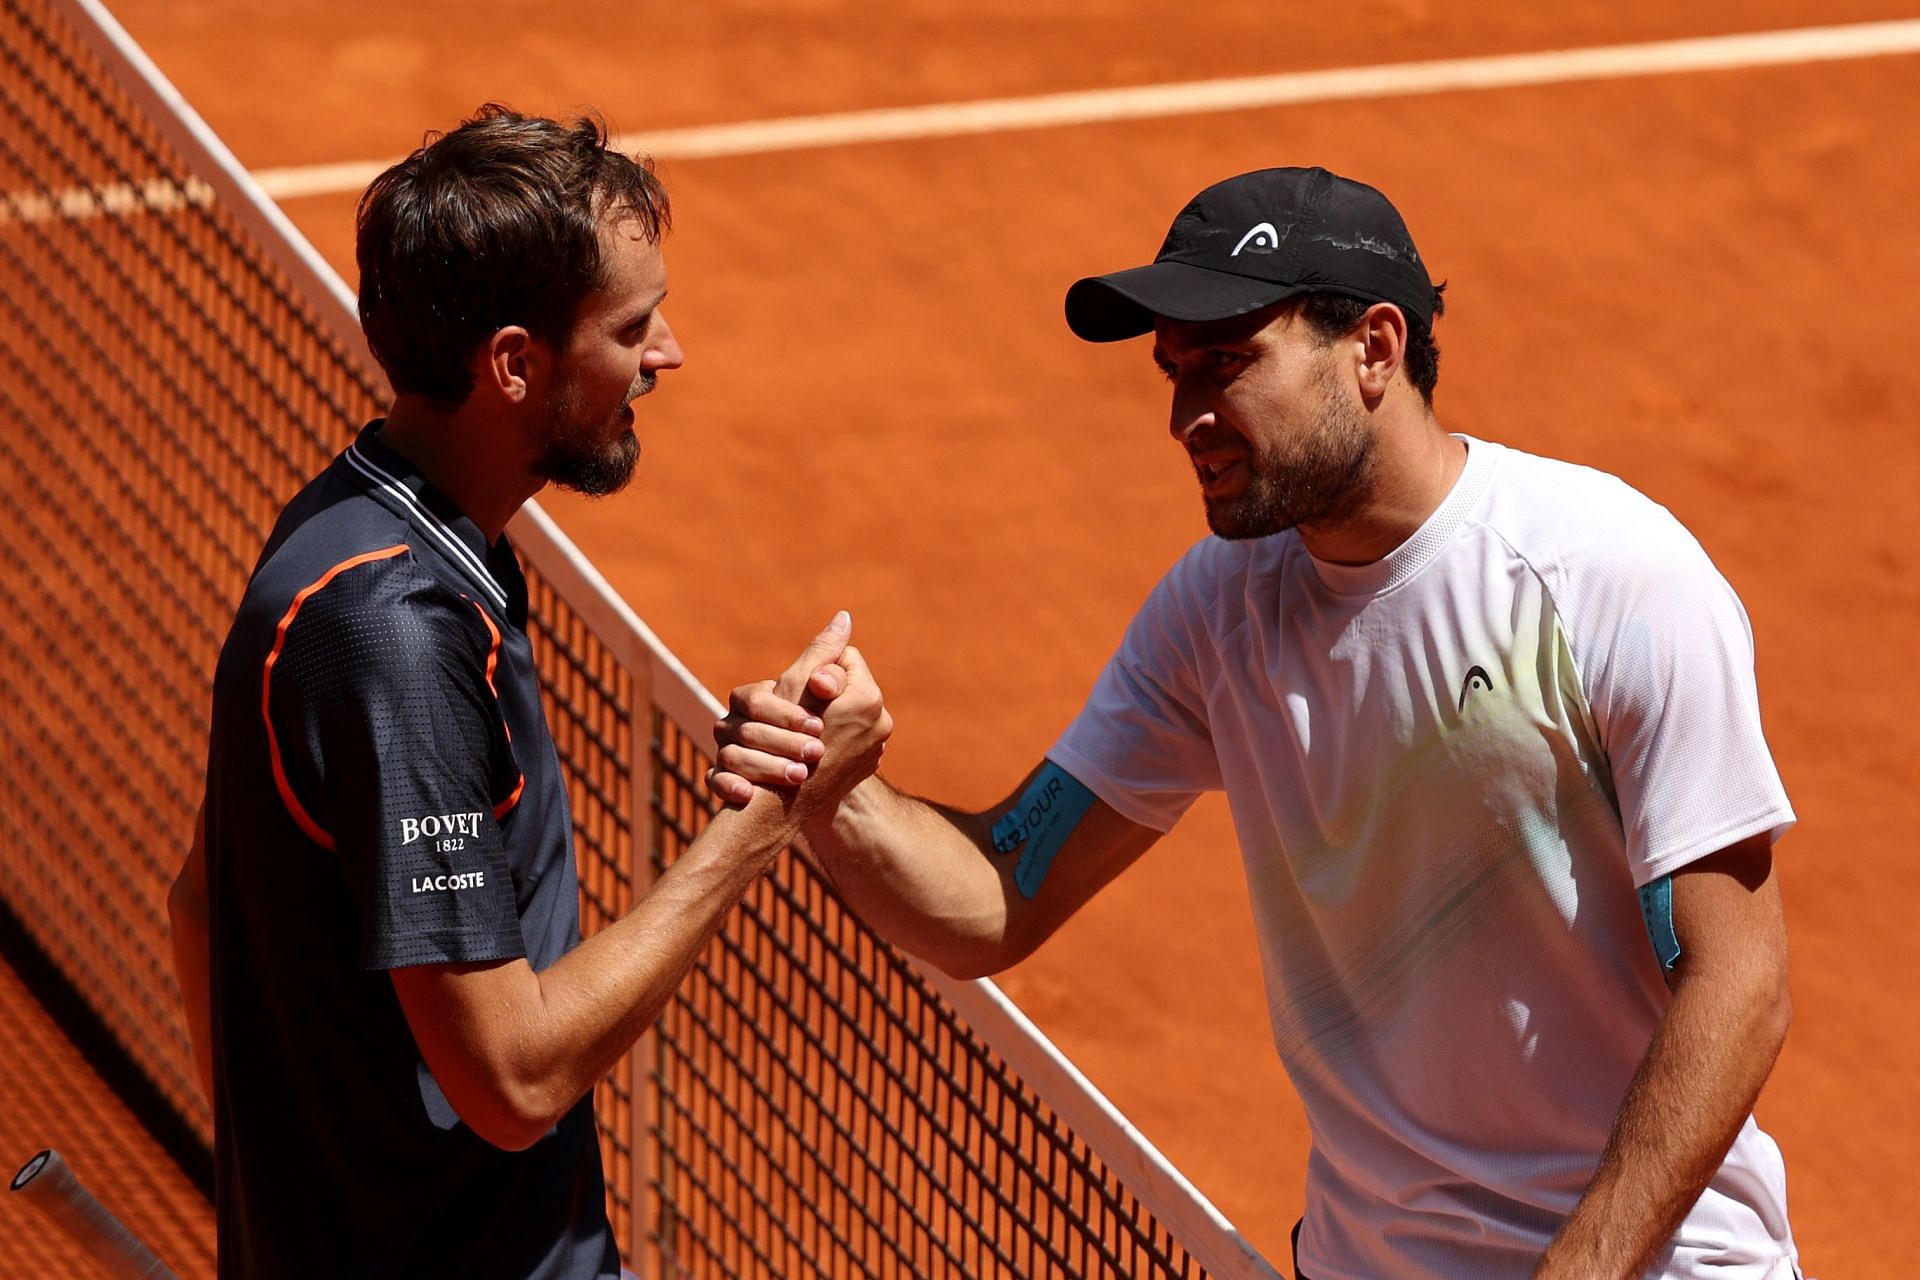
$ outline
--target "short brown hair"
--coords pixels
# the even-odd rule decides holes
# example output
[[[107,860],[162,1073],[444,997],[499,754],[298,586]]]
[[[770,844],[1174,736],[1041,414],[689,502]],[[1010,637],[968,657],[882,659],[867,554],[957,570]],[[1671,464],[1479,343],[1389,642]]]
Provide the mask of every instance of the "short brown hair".
[[[463,404],[475,383],[469,360],[477,347],[504,325],[518,325],[555,346],[567,342],[585,296],[605,284],[599,234],[605,218],[633,219],[654,244],[670,226],[669,200],[649,161],[609,150],[605,122],[589,115],[567,125],[488,103],[450,133],[428,135],[421,148],[374,179],[358,203],[356,256],[360,274],[359,313],[370,346],[396,391],[423,395],[450,409]]]
[[[1286,305],[1305,320],[1323,342],[1332,342],[1352,331],[1373,304],[1350,296],[1316,292],[1299,296]],[[1440,350],[1430,325],[1403,311],[1408,327],[1408,340],[1402,366],[1409,381],[1421,395],[1425,403],[1431,406],[1439,370]],[[1437,321],[1445,311],[1444,282],[1433,287],[1432,317]]]

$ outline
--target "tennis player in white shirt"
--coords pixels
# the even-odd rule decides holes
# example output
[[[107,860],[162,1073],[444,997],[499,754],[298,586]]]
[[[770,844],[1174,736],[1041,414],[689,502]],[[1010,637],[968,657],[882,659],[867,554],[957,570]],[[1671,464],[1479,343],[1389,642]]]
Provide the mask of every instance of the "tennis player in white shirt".
[[[1226,790],[1249,879],[1277,1048],[1303,1100],[1314,1137],[1295,1265],[1310,1280],[1631,1280],[1791,1280],[1799,1274],[1779,1149],[1749,1114],[1789,1026],[1786,936],[1771,846],[1795,820],[1762,734],[1750,629],[1741,604],[1700,546],[1668,512],[1612,476],[1449,432],[1432,412],[1439,296],[1397,210],[1375,189],[1316,169],[1266,169],[1214,185],[1185,206],[1151,265],[1080,281],[1066,295],[1069,326],[1091,342],[1147,336],[1171,387],[1171,432],[1194,466],[1211,530],[1152,590],[1075,721],[1004,802],[976,814],[905,795],[875,776],[806,835],[854,909],[903,948],[961,976],[994,973],[1023,958],[1171,827],[1203,791]],[[832,688],[841,668],[788,673],[735,692],[711,786],[734,803],[811,755],[801,684]]]

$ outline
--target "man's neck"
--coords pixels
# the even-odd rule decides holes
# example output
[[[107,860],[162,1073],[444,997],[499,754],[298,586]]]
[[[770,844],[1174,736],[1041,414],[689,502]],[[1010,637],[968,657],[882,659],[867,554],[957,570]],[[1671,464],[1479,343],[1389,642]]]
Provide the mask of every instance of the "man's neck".
[[[489,545],[498,540],[511,518],[544,484],[527,474],[518,450],[507,447],[499,426],[472,420],[458,412],[448,415],[416,397],[399,395],[379,431],[380,442],[409,460],[434,488],[480,528]]]
[[[1463,441],[1447,433],[1424,407],[1419,419],[1397,427],[1381,427],[1376,437],[1369,484],[1360,506],[1348,517],[1328,526],[1304,526],[1299,530],[1305,547],[1318,559],[1335,564],[1360,565],[1378,562],[1408,540],[1443,503],[1466,466],[1467,448]]]

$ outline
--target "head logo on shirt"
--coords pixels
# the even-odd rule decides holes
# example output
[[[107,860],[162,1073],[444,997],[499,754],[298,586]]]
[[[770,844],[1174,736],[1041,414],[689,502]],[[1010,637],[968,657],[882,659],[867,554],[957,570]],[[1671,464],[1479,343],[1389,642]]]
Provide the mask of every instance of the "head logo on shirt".
[[[1463,712],[1469,696],[1475,692],[1489,692],[1493,688],[1491,677],[1483,667],[1475,665],[1469,669],[1461,689],[1457,710]]]

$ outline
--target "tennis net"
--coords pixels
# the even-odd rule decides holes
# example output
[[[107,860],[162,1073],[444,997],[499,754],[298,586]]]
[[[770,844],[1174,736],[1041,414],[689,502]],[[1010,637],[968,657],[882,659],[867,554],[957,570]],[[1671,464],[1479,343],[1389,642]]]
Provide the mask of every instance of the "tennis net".
[[[9,775],[0,893],[162,1097],[204,1140],[210,1135],[171,974],[164,901],[202,791],[209,679],[225,626],[279,505],[377,413],[385,387],[362,344],[346,290],[95,0],[0,0],[0,312],[0,346],[17,377],[0,381],[0,565],[12,600],[0,616],[0,746]],[[611,1216],[630,1264],[645,1275],[1124,1276],[1271,1275],[1251,1249],[992,986],[925,972],[878,940],[800,859],[788,857],[747,895],[653,1029],[597,1090]],[[718,708],[543,514],[531,506],[509,530],[529,576],[534,647],[573,808],[587,932],[621,916],[707,822],[705,727]]]

